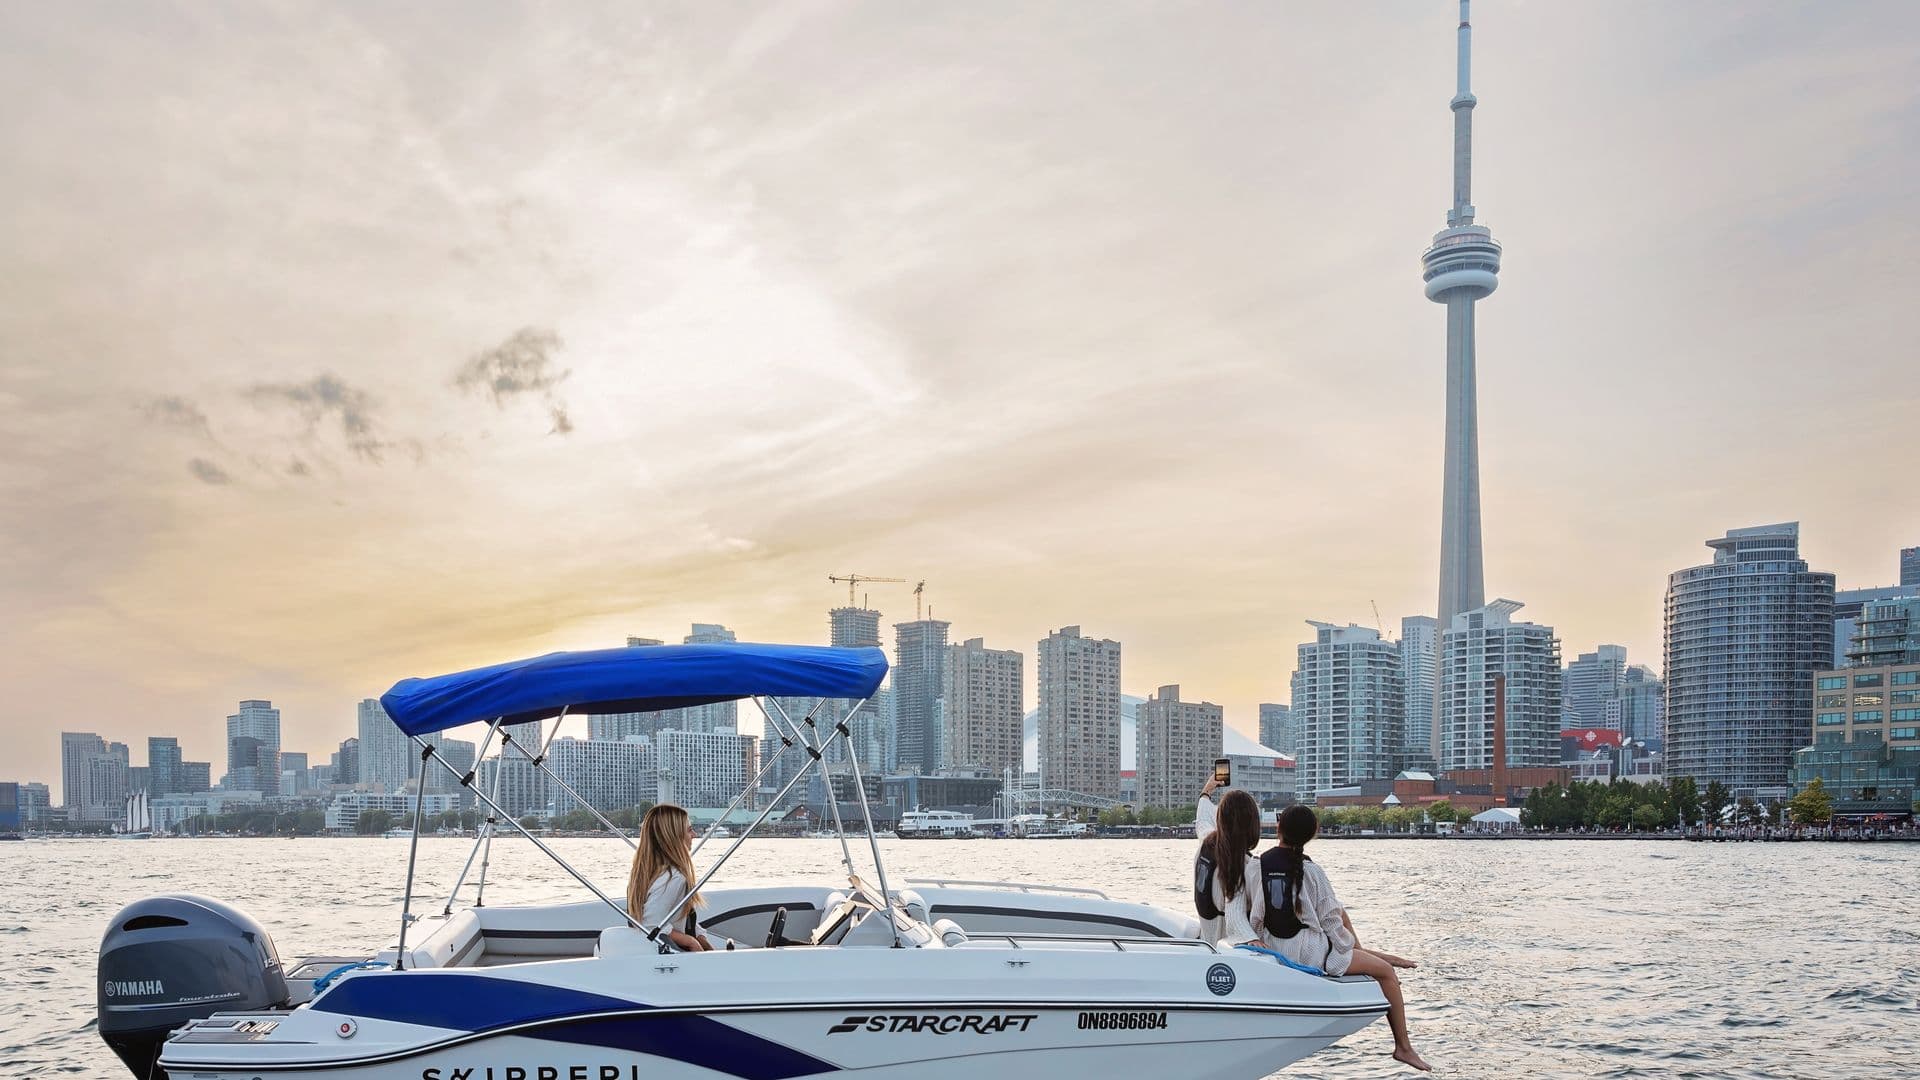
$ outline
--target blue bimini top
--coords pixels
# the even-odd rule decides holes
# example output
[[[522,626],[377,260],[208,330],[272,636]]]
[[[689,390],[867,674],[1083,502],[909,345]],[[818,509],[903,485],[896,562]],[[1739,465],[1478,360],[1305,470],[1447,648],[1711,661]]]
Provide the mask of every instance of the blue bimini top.
[[[379,699],[398,729],[409,735],[420,735],[481,721],[526,722],[554,717],[564,711],[590,714],[658,711],[761,696],[867,699],[878,689],[889,666],[881,649],[734,643],[629,647],[580,652],[561,652],[442,676],[401,680]]]

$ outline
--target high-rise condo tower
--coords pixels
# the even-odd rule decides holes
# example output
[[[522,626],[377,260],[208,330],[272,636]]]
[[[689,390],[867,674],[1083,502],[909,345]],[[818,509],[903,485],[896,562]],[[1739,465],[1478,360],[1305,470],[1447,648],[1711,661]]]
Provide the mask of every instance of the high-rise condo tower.
[[[1447,384],[1441,555],[1437,619],[1439,627],[1449,627],[1454,616],[1485,605],[1478,473],[1475,338],[1475,302],[1496,290],[1501,250],[1486,226],[1475,224],[1475,208],[1471,203],[1471,150],[1472,116],[1476,101],[1469,87],[1471,30],[1467,0],[1461,0],[1457,40],[1457,90],[1450,104],[1454,116],[1453,201],[1445,229],[1436,234],[1422,261],[1426,297],[1447,307]]]

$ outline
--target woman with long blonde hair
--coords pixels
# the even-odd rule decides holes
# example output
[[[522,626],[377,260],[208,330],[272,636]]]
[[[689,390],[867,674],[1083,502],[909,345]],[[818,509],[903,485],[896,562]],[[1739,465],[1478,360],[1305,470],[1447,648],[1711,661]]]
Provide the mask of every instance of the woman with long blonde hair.
[[[674,804],[656,804],[644,814],[627,889],[627,911],[646,926],[665,926],[665,933],[676,946],[687,951],[708,951],[716,944],[692,919],[694,910],[705,903],[700,896],[687,897],[695,878],[690,850],[695,831],[686,810]]]

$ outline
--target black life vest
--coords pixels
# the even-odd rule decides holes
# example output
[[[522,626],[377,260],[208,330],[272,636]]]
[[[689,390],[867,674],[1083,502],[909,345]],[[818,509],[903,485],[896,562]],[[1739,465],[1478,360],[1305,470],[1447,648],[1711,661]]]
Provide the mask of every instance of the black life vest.
[[[1216,870],[1211,844],[1203,841],[1195,860],[1193,896],[1196,910],[1202,920],[1220,919],[1225,915],[1213,902],[1212,891]]]
[[[1299,883],[1295,882],[1294,903],[1287,903],[1288,876],[1282,866],[1281,851],[1273,847],[1260,856],[1262,884],[1265,901],[1264,925],[1266,933],[1281,939],[1292,939],[1305,927],[1296,910]],[[1303,870],[1308,857],[1302,856]]]

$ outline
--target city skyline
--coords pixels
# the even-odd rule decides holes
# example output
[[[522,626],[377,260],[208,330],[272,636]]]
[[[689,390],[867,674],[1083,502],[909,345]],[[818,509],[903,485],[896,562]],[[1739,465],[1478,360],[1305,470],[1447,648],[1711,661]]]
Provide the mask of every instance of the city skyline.
[[[307,9],[226,25],[160,6],[137,33],[72,8],[9,8],[0,23],[38,48],[5,70],[10,227],[0,451],[0,663],[22,778],[57,778],[56,726],[123,742],[166,731],[192,760],[226,762],[220,719],[253,697],[284,710],[294,750],[320,754],[353,730],[355,703],[401,679],[716,619],[751,640],[818,641],[830,574],[852,568],[929,578],[928,598],[961,635],[1016,649],[1065,624],[1126,643],[1128,693],[1176,683],[1203,689],[1247,733],[1259,702],[1283,698],[1303,620],[1433,614],[1439,314],[1407,284],[1438,209],[1451,7],[1194,13],[1180,23],[1122,11],[1095,27],[1061,7],[919,25],[885,9],[772,13],[741,27],[701,13],[651,34],[612,15],[589,27],[493,14],[443,34],[403,13]],[[1916,150],[1884,137],[1917,111],[1920,63],[1891,28],[1920,29],[1912,6],[1524,6],[1483,2],[1477,9],[1481,190],[1515,256],[1496,319],[1482,328],[1481,475],[1495,594],[1519,597],[1577,653],[1606,642],[1657,657],[1665,575],[1696,560],[1699,538],[1753,522],[1801,520],[1803,552],[1847,588],[1891,584],[1920,527],[1912,502],[1860,519],[1900,478],[1898,454],[1853,460],[1851,447],[1900,444],[1915,407],[1906,267],[1920,224],[1903,190]],[[544,87],[546,95],[466,94],[470,76]],[[904,620],[908,595],[873,588],[874,605]],[[887,101],[847,110],[869,84],[895,87]],[[1821,358],[1821,393],[1810,405],[1808,357]]]

